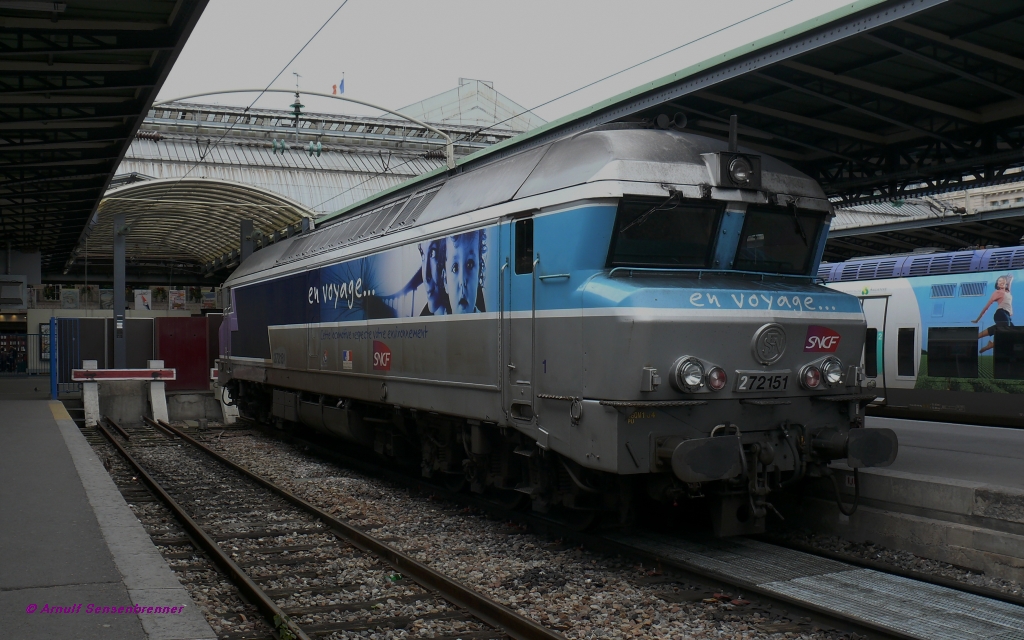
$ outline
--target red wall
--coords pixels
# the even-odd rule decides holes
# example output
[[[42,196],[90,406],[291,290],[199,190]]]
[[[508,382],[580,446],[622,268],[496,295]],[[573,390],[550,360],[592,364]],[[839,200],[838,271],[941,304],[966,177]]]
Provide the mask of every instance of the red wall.
[[[209,377],[208,334],[207,319],[203,317],[161,317],[155,319],[156,349],[156,359],[163,360],[165,368],[176,368],[176,380],[166,382],[166,390],[208,390],[210,383]]]

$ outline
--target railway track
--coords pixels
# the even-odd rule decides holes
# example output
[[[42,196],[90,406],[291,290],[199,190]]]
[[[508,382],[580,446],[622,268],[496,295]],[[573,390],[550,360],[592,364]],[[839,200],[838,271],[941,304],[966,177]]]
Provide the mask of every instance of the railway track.
[[[108,420],[109,429],[101,425],[97,428],[153,496],[172,512],[180,529],[156,521],[147,528],[166,530],[153,536],[155,542],[170,549],[194,544],[238,588],[243,600],[256,609],[266,622],[266,627],[220,636],[234,639],[268,637],[305,640],[331,634],[430,626],[434,637],[477,639],[502,638],[552,640],[564,637],[486,597],[229,460],[182,431],[150,420],[152,428],[123,428]],[[199,571],[211,569],[190,550],[164,553],[169,560],[196,564]],[[144,488],[127,486],[134,500],[145,502]],[[324,604],[295,606],[299,598]]]
[[[1017,640],[1024,638],[1024,598],[946,579],[822,553],[806,548],[790,548],[755,538],[721,539],[660,534],[642,531],[620,531],[597,534],[576,531],[557,522],[529,513],[506,509],[497,504],[462,493],[359,459],[339,454],[314,441],[296,439],[314,453],[329,457],[347,466],[443,496],[457,503],[474,506],[499,518],[519,522],[558,539],[574,541],[596,551],[621,554],[642,559],[667,572],[681,572],[682,579],[727,587],[735,592],[747,594],[823,624],[878,638],[898,638],[902,640],[953,640],[980,639]]]

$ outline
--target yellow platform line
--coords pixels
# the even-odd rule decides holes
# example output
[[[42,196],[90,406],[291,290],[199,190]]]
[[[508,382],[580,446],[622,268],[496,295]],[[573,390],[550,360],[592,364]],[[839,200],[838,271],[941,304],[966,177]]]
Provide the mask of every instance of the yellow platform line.
[[[50,401],[49,406],[53,415],[56,420],[71,420],[72,418],[61,401]]]

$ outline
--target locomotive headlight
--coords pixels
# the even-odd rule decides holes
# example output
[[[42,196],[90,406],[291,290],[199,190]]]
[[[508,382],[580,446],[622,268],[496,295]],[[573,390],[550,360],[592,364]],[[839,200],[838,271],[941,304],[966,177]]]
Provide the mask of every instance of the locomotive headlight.
[[[814,389],[819,387],[821,382],[821,371],[816,366],[810,365],[803,369],[801,376],[801,382],[806,389]]]
[[[843,366],[840,360],[836,358],[827,358],[822,364],[821,369],[826,383],[831,386],[838,384],[841,381],[843,372]]]
[[[684,357],[678,361],[674,368],[675,386],[682,391],[692,391],[698,389],[703,385],[705,372],[704,368],[700,361],[694,358]]]
[[[742,157],[735,157],[729,164],[728,168],[731,179],[738,185],[744,185],[750,182],[753,170],[752,166],[748,160]]]
[[[714,391],[719,391],[725,387],[727,383],[727,374],[721,367],[714,367],[709,371],[707,376],[708,386]]]

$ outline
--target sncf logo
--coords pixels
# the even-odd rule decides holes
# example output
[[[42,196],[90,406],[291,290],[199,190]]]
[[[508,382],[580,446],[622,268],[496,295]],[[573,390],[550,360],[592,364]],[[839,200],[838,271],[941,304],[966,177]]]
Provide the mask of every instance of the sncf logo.
[[[392,354],[390,349],[384,342],[374,340],[373,343],[373,370],[390,370],[391,366],[391,358]]]
[[[841,338],[839,333],[826,327],[812,325],[808,328],[803,351],[806,352],[827,352],[832,353],[836,351],[839,345]]]

